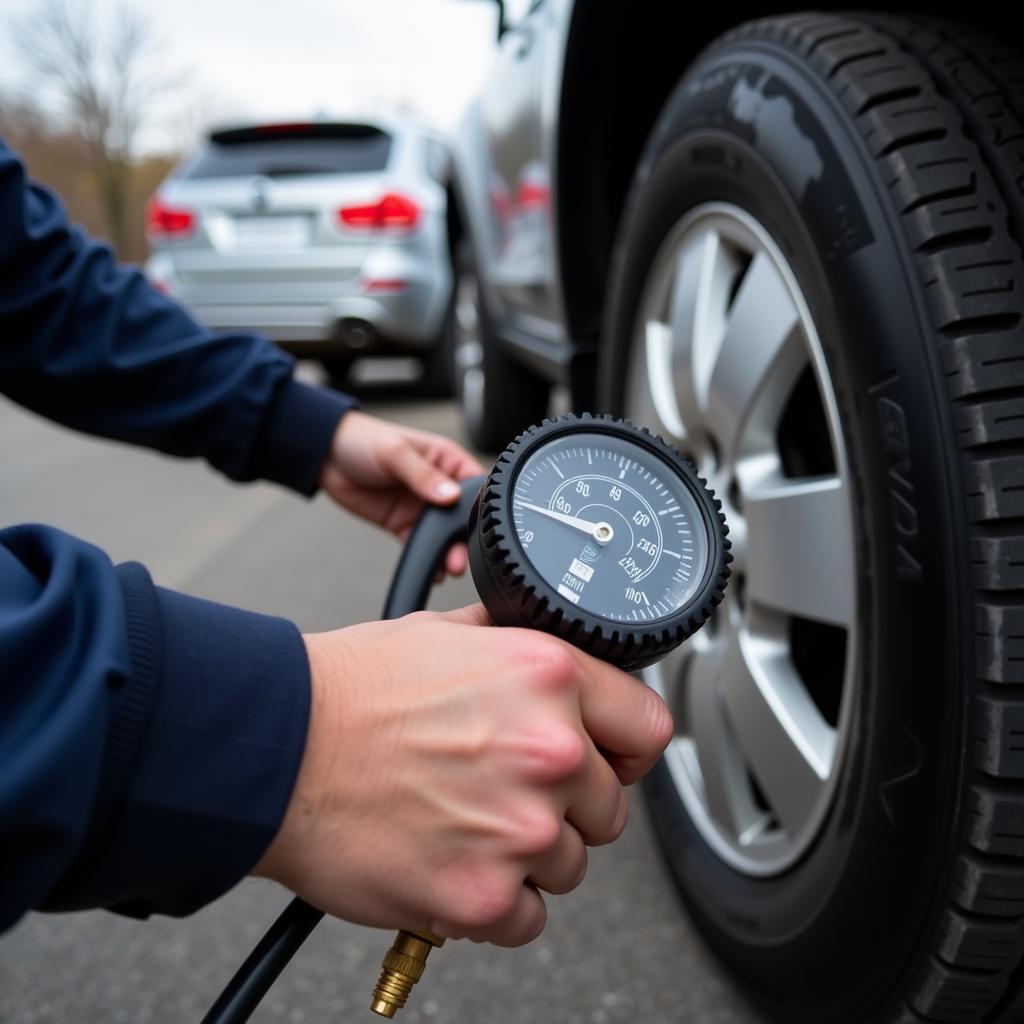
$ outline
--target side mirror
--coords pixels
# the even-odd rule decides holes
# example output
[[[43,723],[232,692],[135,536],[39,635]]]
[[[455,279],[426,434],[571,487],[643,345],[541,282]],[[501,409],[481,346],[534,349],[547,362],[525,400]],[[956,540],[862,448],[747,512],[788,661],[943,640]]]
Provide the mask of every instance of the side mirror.
[[[500,41],[508,31],[507,5],[505,0],[492,0],[497,8],[498,16],[497,21],[496,40]]]

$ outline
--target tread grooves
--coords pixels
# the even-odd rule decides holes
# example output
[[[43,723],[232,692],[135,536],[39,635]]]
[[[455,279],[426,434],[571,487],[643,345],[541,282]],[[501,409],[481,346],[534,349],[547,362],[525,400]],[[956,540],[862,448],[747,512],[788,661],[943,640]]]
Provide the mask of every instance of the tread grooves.
[[[981,244],[989,240],[992,236],[992,228],[986,225],[973,228],[967,228],[951,231],[938,235],[919,244],[914,250],[919,253],[933,253],[944,249],[968,245]]]
[[[821,37],[815,40],[807,51],[807,56],[813,56],[821,46],[838,39],[845,38],[854,35],[859,34],[860,29],[851,27]],[[832,19],[827,18],[817,24],[827,23]]]
[[[970,183],[965,186],[957,186],[941,191],[927,194],[922,196],[903,207],[900,212],[906,215],[928,204],[949,199],[976,195],[976,186],[975,177],[972,173]]]
[[[905,148],[930,142],[940,141],[946,138],[948,134],[946,128],[935,128],[912,133],[893,140],[882,148],[877,155],[881,157],[886,156]]]
[[[857,111],[858,117],[883,104],[898,100],[919,96],[921,92],[919,85],[896,88],[867,99]],[[910,113],[914,111],[906,111]]]
[[[1020,1024],[1024,1019],[1024,338],[1024,257],[1024,59],[1018,39],[989,40],[972,28],[941,25],[927,14],[909,16],[873,12],[768,18],[736,31],[800,51],[846,113],[879,186],[888,188],[887,220],[904,240],[906,263],[917,276],[911,287],[929,316],[920,331],[945,376],[945,417],[932,453],[948,456],[948,492],[931,485],[926,499],[951,503],[952,556],[964,573],[964,593],[945,583],[952,611],[943,626],[957,629],[965,612],[963,658],[970,667],[956,696],[962,710],[942,739],[954,738],[947,806],[926,820],[949,860],[934,862],[934,903],[915,922],[922,930],[901,992],[903,1006],[878,1018],[888,1024]],[[922,388],[928,371],[926,356],[921,361]],[[928,570],[942,570],[937,554]]]
[[[1019,327],[1022,316],[1018,313],[1006,313],[1004,314],[991,314],[965,318],[950,324],[942,325],[938,328],[940,333],[949,337],[957,337],[965,335],[987,333],[991,331],[1009,331]]]

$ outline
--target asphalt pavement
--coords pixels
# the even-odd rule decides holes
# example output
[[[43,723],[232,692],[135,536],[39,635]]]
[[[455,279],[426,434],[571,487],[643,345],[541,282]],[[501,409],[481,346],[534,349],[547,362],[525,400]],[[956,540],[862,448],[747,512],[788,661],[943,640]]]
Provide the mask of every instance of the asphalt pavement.
[[[322,497],[308,502],[269,485],[236,486],[202,465],[72,434],[0,401],[0,525],[45,521],[102,546],[116,561],[137,559],[149,567],[157,582],[189,593],[293,619],[306,631],[332,628],[377,617],[399,549],[390,538],[342,513]],[[427,974],[399,1019],[406,1024],[761,1024],[689,924],[653,846],[639,793],[634,792],[632,821],[618,844],[592,851],[589,875],[576,893],[549,900],[550,924],[538,941],[512,952],[461,941],[434,953]],[[143,923],[101,912],[61,915],[31,914],[0,940],[0,1020],[6,1024],[114,1024],[118,1022],[196,1022],[289,897],[272,883],[248,879],[223,899],[185,921],[158,917]],[[390,935],[331,921],[321,924],[252,1019],[259,1022],[367,1022],[377,1020],[366,1007]],[[367,402],[368,412],[457,437],[456,414],[451,404],[392,398]],[[475,599],[471,583],[464,579],[436,590],[432,607],[453,608]]]

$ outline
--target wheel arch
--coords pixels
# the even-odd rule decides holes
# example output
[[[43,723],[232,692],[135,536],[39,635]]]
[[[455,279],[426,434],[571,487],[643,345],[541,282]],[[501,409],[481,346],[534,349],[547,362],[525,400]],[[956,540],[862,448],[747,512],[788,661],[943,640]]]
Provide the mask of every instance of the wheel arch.
[[[696,16],[686,5],[664,5],[655,0],[641,0],[631,7],[631,16],[623,19],[615,5],[576,0],[565,49],[557,138],[556,195],[556,229],[567,335],[575,344],[590,348],[600,344],[604,304],[615,241],[634,172],[651,130],[671,92],[696,56],[717,37],[746,20],[812,8],[823,13],[849,9],[848,1],[784,4],[769,8],[762,4],[711,5]],[[988,0],[968,7],[943,0],[927,4],[912,1],[899,4],[901,11],[926,13],[982,28],[998,27],[998,7]],[[864,9],[889,10],[885,5],[867,4]]]

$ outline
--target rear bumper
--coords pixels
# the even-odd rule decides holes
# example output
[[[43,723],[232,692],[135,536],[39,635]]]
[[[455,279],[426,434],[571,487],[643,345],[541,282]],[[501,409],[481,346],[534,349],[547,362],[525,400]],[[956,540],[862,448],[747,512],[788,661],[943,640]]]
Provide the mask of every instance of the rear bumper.
[[[446,259],[412,263],[381,254],[381,258],[368,260],[361,273],[324,290],[315,300],[304,294],[299,301],[286,301],[282,296],[267,302],[265,290],[258,285],[242,290],[180,281],[168,254],[157,251],[146,266],[147,274],[162,290],[186,306],[210,330],[258,332],[285,346],[315,352],[318,346],[334,352],[359,351],[363,354],[426,350],[435,342],[442,328],[452,286],[450,269]],[[369,330],[352,332],[352,324],[368,325]]]
[[[284,345],[291,343],[337,349],[346,348],[347,327],[353,323],[366,324],[373,329],[359,336],[359,342],[351,347],[371,351],[390,343],[414,349],[429,348],[439,334],[443,313],[443,303],[439,315],[434,315],[432,296],[407,291],[400,294],[342,297],[323,304],[227,305],[188,302],[187,296],[180,297],[204,325],[215,331],[240,331],[261,333]]]

